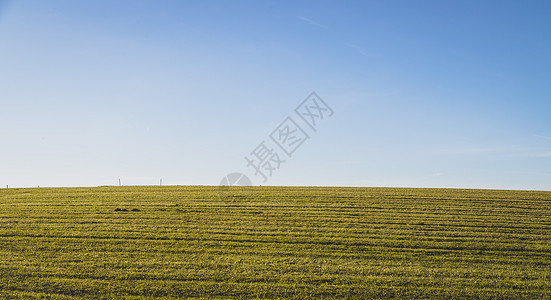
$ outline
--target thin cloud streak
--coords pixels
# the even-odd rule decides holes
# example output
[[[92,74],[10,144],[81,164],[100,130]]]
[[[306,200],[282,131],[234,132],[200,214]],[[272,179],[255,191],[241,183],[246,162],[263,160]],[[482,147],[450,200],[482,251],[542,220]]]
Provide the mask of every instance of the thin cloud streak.
[[[322,25],[321,24],[316,22],[311,19],[304,16],[297,16],[298,19],[303,21],[310,25],[319,27],[324,28],[326,28],[326,26]]]
[[[369,53],[363,48],[350,43],[346,43],[345,45],[352,49],[363,56],[368,57],[372,57],[373,55]]]
[[[342,161],[337,164],[342,165],[360,165],[365,164],[368,162],[364,161]]]
[[[546,158],[551,157],[551,152],[547,152],[545,153],[535,153],[529,156],[532,156],[530,157],[542,158]]]
[[[437,152],[440,154],[453,155],[502,155],[514,157],[551,157],[551,152],[547,151],[541,147],[534,147],[512,146],[496,146],[494,147],[490,146],[486,147],[482,146],[480,147],[469,147],[450,149],[445,149]]]
[[[507,153],[517,153],[520,151],[525,151],[528,149],[522,149],[518,147],[512,146],[482,146],[478,147],[474,146],[472,147],[465,147],[461,148],[445,149],[440,152],[446,154],[471,155],[470,154],[476,155],[477,154],[486,154]]]

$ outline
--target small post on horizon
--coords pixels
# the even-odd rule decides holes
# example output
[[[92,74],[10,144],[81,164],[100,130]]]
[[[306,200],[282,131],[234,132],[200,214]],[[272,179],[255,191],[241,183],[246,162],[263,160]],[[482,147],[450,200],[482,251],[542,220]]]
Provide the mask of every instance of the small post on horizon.
[[[121,179],[120,178],[118,179],[119,185],[120,187],[121,185]]]
[[[160,180],[160,186],[162,186],[162,177]]]

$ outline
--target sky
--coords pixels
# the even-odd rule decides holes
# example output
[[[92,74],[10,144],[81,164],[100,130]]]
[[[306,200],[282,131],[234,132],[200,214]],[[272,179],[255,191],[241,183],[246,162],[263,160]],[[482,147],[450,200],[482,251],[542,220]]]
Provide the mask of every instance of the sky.
[[[242,173],[255,185],[276,185],[426,187],[551,190],[551,1],[333,1],[329,0],[257,1],[50,0],[0,0],[0,187],[83,186],[130,185],[180,185],[218,185],[228,173]],[[314,129],[299,115],[308,108],[319,108]],[[290,156],[283,150],[286,146],[294,148]],[[313,91],[322,101],[309,99]]]

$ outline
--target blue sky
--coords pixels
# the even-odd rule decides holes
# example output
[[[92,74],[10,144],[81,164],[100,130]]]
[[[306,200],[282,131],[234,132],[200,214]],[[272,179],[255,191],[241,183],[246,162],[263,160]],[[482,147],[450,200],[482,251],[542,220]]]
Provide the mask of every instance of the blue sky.
[[[116,185],[120,177],[124,185],[166,184],[190,184],[217,185],[228,172],[243,172],[257,185],[293,185],[445,187],[551,190],[551,1],[538,1],[116,1],[0,1],[0,187]],[[269,136],[287,116],[297,117],[293,110],[314,90],[334,111],[319,126],[290,158],[270,142]],[[244,160],[263,140],[286,159],[265,183]]]

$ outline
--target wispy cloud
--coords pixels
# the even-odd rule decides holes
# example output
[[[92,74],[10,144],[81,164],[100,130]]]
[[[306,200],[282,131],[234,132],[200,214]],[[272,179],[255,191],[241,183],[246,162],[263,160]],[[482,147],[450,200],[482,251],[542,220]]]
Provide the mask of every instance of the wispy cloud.
[[[458,154],[462,155],[477,154],[487,154],[510,153],[518,153],[520,149],[514,146],[474,146],[470,147],[461,147],[450,149],[443,150],[442,152],[446,154]]]
[[[358,165],[365,164],[368,162],[364,161],[342,161],[337,164],[344,165]]]
[[[455,155],[498,155],[507,157],[526,158],[542,158],[551,157],[551,151],[549,151],[545,148],[539,147],[517,146],[474,146],[472,147],[466,147],[460,148],[448,149],[441,151],[441,153]]]
[[[306,23],[313,26],[324,28],[326,28],[325,26],[307,17],[303,16],[297,16],[298,19],[305,22]]]
[[[371,54],[363,48],[356,45],[350,43],[346,43],[346,47],[347,46],[351,48],[355,51],[364,56],[369,57],[374,56]]]
[[[544,158],[551,157],[551,152],[544,152],[542,153],[534,153],[530,155],[531,157]]]

